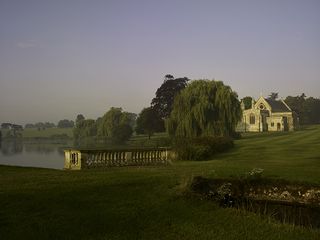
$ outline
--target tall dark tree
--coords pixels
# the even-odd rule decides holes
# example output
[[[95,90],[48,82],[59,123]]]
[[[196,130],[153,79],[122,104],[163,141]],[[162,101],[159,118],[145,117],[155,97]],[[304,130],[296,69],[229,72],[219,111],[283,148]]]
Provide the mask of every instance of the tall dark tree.
[[[136,133],[141,134],[147,134],[149,138],[156,132],[160,132],[164,131],[163,126],[163,120],[158,116],[156,111],[151,107],[147,107],[149,108],[144,108],[139,115],[137,119]]]
[[[157,90],[156,93],[156,97],[152,99],[151,105],[152,107],[157,113],[160,118],[164,119],[168,118],[172,110],[173,102],[174,102],[174,98],[181,90],[185,88],[189,79],[185,77],[181,78],[177,78],[175,79],[172,75],[168,74],[167,74],[163,83]]]

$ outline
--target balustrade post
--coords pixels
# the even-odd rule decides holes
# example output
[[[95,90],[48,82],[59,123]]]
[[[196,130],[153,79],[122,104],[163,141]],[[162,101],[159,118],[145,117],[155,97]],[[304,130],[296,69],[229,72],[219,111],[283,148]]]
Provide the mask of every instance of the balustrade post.
[[[125,152],[125,160],[126,158],[127,165],[131,165],[132,163],[132,152]]]

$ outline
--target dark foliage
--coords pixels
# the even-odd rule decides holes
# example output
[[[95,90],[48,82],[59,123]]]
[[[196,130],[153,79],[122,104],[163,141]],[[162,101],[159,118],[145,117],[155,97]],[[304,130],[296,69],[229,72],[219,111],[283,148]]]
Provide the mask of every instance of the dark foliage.
[[[175,138],[173,141],[173,148],[177,156],[176,156],[178,160],[192,160],[196,161],[207,160],[215,154],[220,153],[226,151],[234,146],[232,138],[228,137],[199,137],[195,138]]]
[[[82,138],[88,137],[92,137],[97,135],[97,126],[95,120],[89,119],[83,120],[85,119],[76,121],[76,124],[74,129],[73,130],[74,138],[78,140],[79,140]]]
[[[55,126],[55,124],[54,123],[46,122],[38,122],[34,124],[30,123],[25,124],[25,128],[36,128],[40,130],[43,130],[47,128],[54,128]]]
[[[74,127],[74,121],[65,119],[61,120],[58,122],[58,123],[57,127],[60,128],[70,128]]]
[[[241,109],[237,94],[229,86],[224,85],[222,81],[208,80],[195,80],[179,93],[175,98],[172,111],[169,118],[166,121],[166,128],[170,136],[190,137],[211,136],[230,136],[235,130],[237,124],[241,118]]]
[[[150,107],[146,108],[144,108],[139,115],[137,119],[136,132],[139,134],[147,134],[149,138],[156,132],[163,132],[164,130],[164,122],[158,115],[157,111]]]
[[[128,124],[122,124],[114,128],[112,139],[113,141],[113,142],[118,144],[123,143],[125,143],[132,135],[133,131],[130,125]]]
[[[168,118],[171,112],[174,100],[174,98],[180,91],[186,87],[187,83],[190,80],[186,77],[173,79],[175,78],[171,74],[167,74],[163,83],[157,90],[156,93],[156,97],[152,99],[151,105],[153,109],[157,112],[159,117],[163,119]]]
[[[246,110],[247,109],[251,109],[252,105],[252,97],[248,96],[247,96],[243,98],[242,101],[244,105],[244,109]]]
[[[285,100],[285,101],[292,110],[297,114],[299,119],[299,123],[302,125],[311,124],[319,124],[320,122],[320,99],[316,98],[310,97],[307,98],[305,94],[304,93],[299,96],[294,97],[292,96],[288,96]]]

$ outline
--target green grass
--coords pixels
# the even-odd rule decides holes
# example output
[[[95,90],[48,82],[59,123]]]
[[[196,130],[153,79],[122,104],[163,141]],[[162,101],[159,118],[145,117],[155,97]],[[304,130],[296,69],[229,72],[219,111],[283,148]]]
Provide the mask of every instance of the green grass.
[[[105,170],[63,171],[43,169],[0,166],[0,239],[225,239],[320,239],[320,230],[313,230],[281,224],[267,217],[260,217],[252,213],[231,209],[219,208],[215,203],[183,195],[182,191],[194,175],[217,177],[239,176],[255,167],[265,169],[264,176],[320,184],[320,126],[313,126],[305,130],[291,133],[246,134],[243,139],[236,141],[236,147],[230,152],[218,155],[212,161],[192,162],[176,162],[167,167],[135,167],[113,168]]]
[[[35,128],[27,128],[23,130],[22,135],[23,138],[50,138],[55,135],[59,135],[66,134],[68,137],[72,138],[73,136],[73,128],[47,128],[43,130],[39,130]]]

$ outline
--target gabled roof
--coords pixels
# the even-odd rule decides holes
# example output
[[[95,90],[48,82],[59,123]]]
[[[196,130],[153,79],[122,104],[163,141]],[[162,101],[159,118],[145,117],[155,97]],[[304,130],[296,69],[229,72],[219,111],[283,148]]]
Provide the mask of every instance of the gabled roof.
[[[281,99],[280,101],[276,100],[268,99],[267,98],[265,99],[267,103],[271,106],[272,112],[291,112],[291,110]]]

